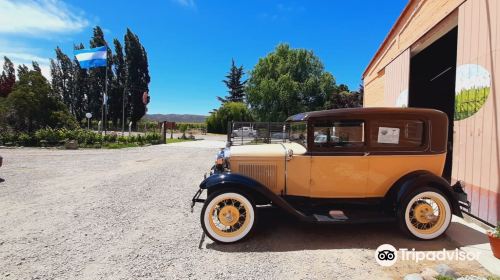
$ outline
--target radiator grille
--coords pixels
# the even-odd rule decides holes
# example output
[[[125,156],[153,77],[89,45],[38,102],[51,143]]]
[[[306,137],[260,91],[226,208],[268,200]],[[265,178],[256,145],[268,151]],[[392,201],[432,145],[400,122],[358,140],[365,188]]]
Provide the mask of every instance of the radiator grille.
[[[270,189],[276,190],[277,186],[277,169],[276,165],[272,164],[239,164],[239,173],[243,174],[256,180],[262,184]]]

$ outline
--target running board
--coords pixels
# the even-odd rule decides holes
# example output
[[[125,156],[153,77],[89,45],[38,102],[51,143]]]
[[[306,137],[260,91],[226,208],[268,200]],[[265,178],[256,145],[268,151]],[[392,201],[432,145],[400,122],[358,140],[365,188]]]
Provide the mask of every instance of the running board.
[[[345,214],[342,210],[333,210],[328,213],[312,214],[312,220],[317,223],[340,224],[372,223],[391,222],[396,221],[396,217],[385,214],[381,212],[353,212]]]

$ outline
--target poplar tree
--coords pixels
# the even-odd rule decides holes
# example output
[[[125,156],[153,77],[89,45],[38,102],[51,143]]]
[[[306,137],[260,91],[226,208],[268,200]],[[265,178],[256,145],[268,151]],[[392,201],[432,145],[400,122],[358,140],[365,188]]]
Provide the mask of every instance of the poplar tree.
[[[106,83],[105,79],[107,70],[108,83],[108,87],[110,86],[113,79],[112,64],[112,54],[110,49],[108,47],[107,52],[107,67],[100,67],[89,69],[89,82],[90,86],[88,94],[89,106],[89,111],[96,117],[101,115],[101,111]],[[102,29],[97,25],[93,30],[93,36],[90,42],[90,48],[94,48],[98,47],[107,46]],[[108,92],[109,94],[109,87]]]
[[[148,67],[148,63],[147,54],[145,49],[140,42],[139,37],[128,28],[124,39],[125,45],[125,62],[127,75],[126,76],[126,89],[129,95],[129,99],[130,109],[129,113],[130,119],[133,123],[134,126],[146,113],[146,106],[143,102],[143,94],[149,90],[148,86],[150,81],[150,77]]]
[[[0,75],[0,97],[7,97],[12,91],[13,87],[15,83],[15,70],[14,65],[10,59],[5,56],[4,55],[4,60],[3,69]]]
[[[58,46],[55,50],[56,55],[56,59],[50,59],[50,69],[52,78],[52,82],[51,80],[53,94],[60,97],[62,101],[68,108],[70,112],[74,115],[74,111],[73,82],[73,67],[71,59],[65,54],[62,51]]]
[[[113,65],[115,75],[112,84],[112,88],[110,92],[109,113],[114,126],[116,127],[118,123],[122,122],[123,103],[123,99],[126,82],[127,78],[126,74],[126,70],[125,59],[123,53],[123,47],[118,39],[114,39],[113,43],[114,43],[115,54],[113,56]],[[127,107],[128,103],[127,97],[125,100],[125,108]]]
[[[90,111],[88,105],[88,94],[90,86],[88,81],[89,79],[88,74],[86,69],[79,68],[81,67],[75,57],[72,62],[72,67],[73,83],[72,87],[73,95],[73,113],[79,124],[85,118],[85,114]],[[84,49],[84,46],[81,42],[79,45],[75,45],[74,50]],[[93,114],[93,118],[96,118],[97,116]]]

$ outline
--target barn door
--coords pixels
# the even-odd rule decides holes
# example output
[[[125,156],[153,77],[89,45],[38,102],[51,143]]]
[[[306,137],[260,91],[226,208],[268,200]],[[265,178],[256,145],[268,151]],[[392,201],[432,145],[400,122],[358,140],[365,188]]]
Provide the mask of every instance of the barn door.
[[[397,57],[389,64],[385,67],[385,80],[384,95],[385,105],[389,107],[408,107],[408,90],[409,84],[410,62],[410,51],[411,50],[407,49]]]
[[[499,67],[500,63],[500,1],[494,0],[468,0],[459,7],[458,30],[458,44],[455,98],[453,164],[452,177],[465,183],[467,193],[472,204],[472,214],[492,224],[496,224],[500,219],[500,173],[499,133],[500,129],[499,113],[500,103],[496,89],[500,83]]]

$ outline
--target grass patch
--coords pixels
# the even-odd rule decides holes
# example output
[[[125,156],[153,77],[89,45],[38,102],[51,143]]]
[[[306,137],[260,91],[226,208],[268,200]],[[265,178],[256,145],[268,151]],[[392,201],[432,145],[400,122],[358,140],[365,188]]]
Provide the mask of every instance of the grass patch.
[[[190,141],[194,141],[195,140],[189,139],[184,139],[172,138],[174,139],[167,138],[166,141],[167,144],[173,143],[184,142]]]
[[[437,280],[454,280],[455,278],[447,276],[439,275],[434,278]]]
[[[140,146],[136,143],[107,143],[102,147],[109,149],[118,149],[125,148],[138,147]]]

